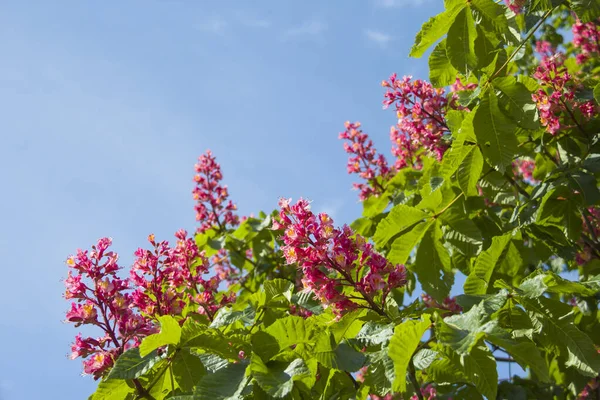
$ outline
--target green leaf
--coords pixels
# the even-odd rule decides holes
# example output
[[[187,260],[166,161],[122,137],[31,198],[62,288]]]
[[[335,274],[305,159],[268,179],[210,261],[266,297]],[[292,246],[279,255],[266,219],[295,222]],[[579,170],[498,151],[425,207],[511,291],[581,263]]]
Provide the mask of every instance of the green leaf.
[[[523,295],[530,298],[539,297],[546,292],[563,294],[587,296],[593,296],[598,293],[598,289],[595,284],[587,285],[584,283],[569,281],[550,271],[542,273],[536,271],[520,284],[519,289],[523,290]]]
[[[337,345],[331,333],[325,332],[319,336],[316,347],[315,357],[320,363],[328,368],[332,368],[345,371],[352,372],[358,371],[364,364],[366,359],[365,355],[351,347],[345,341]]]
[[[532,299],[522,296],[517,298],[518,302],[527,310],[539,334],[548,339],[549,342],[554,344],[565,350],[567,360],[565,365],[576,369],[583,375],[592,377],[597,375],[600,370],[600,357],[597,352],[591,339],[573,324],[572,307],[560,302],[542,297]]]
[[[291,302],[294,286],[292,282],[288,280],[284,279],[277,278],[272,280],[268,280],[264,282],[264,288],[266,295],[266,303],[269,303],[270,301],[279,297],[283,297],[289,301],[287,302]]]
[[[267,328],[265,332],[275,338],[281,351],[287,350],[290,346],[300,344],[315,344],[315,331],[310,321],[297,316],[290,316],[278,320]]]
[[[473,125],[474,131],[483,154],[490,165],[495,167],[499,172],[504,173],[508,169],[512,168],[512,161],[518,149],[518,142],[515,133],[516,125],[503,114],[498,105],[498,99],[493,91],[487,90],[482,95],[481,102],[474,112]]]
[[[435,221],[435,219],[431,219],[426,222],[420,223],[408,232],[396,238],[392,244],[388,257],[389,261],[395,264],[404,264],[408,258],[410,254],[429,228]]]
[[[428,368],[431,364],[438,356],[438,352],[430,349],[425,348],[420,350],[414,355],[413,360],[416,369],[421,370]]]
[[[462,73],[466,75],[476,68],[478,64],[478,60],[475,51],[475,41],[477,36],[477,32],[470,8],[463,8],[458,14],[448,31],[448,35],[446,39],[446,51],[452,66]]]
[[[396,377],[393,383],[393,389],[402,393],[406,392],[406,375],[410,361],[421,340],[421,338],[431,325],[431,321],[429,315],[423,315],[421,321],[409,320],[397,325],[394,330],[394,334],[391,339],[388,350],[388,354],[394,364],[394,369]]]
[[[186,392],[191,391],[199,382],[202,377],[206,374],[206,370],[201,360],[198,356],[191,353],[189,349],[181,349],[176,355],[173,360],[172,367],[174,378],[178,385]]]
[[[282,398],[291,393],[294,385],[294,381],[310,376],[311,372],[303,360],[299,358],[294,360],[290,363],[278,362],[271,362],[267,367],[259,357],[253,356],[249,368],[251,375],[265,392],[270,396],[277,398]]]
[[[600,17],[600,3],[596,0],[570,0],[571,7],[581,21],[585,23],[593,21]]]
[[[416,257],[416,261],[412,269],[417,275],[423,290],[430,295],[436,300],[442,302],[449,294],[454,280],[454,276],[452,272],[450,256],[447,250],[441,242],[442,234],[440,222],[436,221],[425,234],[419,245]]]
[[[540,128],[538,113],[536,105],[532,99],[530,90],[522,83],[517,81],[514,76],[495,78],[492,83],[497,92],[499,104],[502,110],[516,122],[521,127],[534,130]]]
[[[460,188],[462,189],[466,196],[478,196],[477,184],[481,175],[484,163],[483,156],[479,148],[472,145],[469,151],[460,165],[457,171],[457,176]]]
[[[369,321],[364,324],[362,328],[358,333],[355,338],[362,346],[373,346],[382,344],[386,344],[390,339],[394,332],[394,324],[380,324],[373,321]]]
[[[482,252],[477,258],[474,266],[471,272],[465,281],[464,288],[466,294],[486,294],[489,283],[495,268],[502,262],[512,238],[512,232],[501,236],[492,237],[492,243],[489,248]]]
[[[149,371],[157,362],[161,360],[161,356],[158,356],[156,351],[154,351],[142,358],[140,355],[140,351],[138,347],[132,348],[124,352],[117,360],[106,379],[132,379],[137,378]]]
[[[542,356],[540,351],[535,344],[531,340],[523,338],[516,339],[512,338],[510,332],[500,328],[494,323],[486,328],[486,339],[493,344],[499,346],[512,356],[515,361],[524,369],[530,367],[531,369],[542,382],[549,382],[549,371],[547,363]]]
[[[600,83],[598,83],[594,88],[593,92],[594,98],[597,104],[600,104]]]
[[[382,212],[386,209],[390,202],[389,195],[383,194],[379,196],[371,196],[364,201],[363,202],[363,217],[374,217]]]
[[[508,31],[508,22],[505,13],[504,7],[492,0],[471,0],[469,3],[472,8],[487,22],[491,24],[498,33],[503,34]]]
[[[92,400],[133,400],[135,397],[135,389],[133,385],[130,381],[118,379],[108,379],[100,382],[95,393],[91,397]]]
[[[241,321],[246,324],[251,324],[254,318],[255,310],[249,306],[242,311],[234,311],[232,308],[226,307],[219,309],[209,327],[212,328],[218,328],[224,326],[230,325],[237,321]]]
[[[230,364],[225,368],[220,369],[213,373],[209,373],[202,378],[199,384],[195,389],[194,394],[202,399],[227,400],[235,400],[242,399],[241,393],[246,386],[248,379],[245,375],[246,365],[241,363]]]
[[[457,15],[465,8],[466,4],[460,0],[446,0],[445,5],[446,11],[431,18],[424,24],[418,34],[416,35],[415,42],[410,51],[409,57],[420,58],[426,50],[448,32]]]
[[[437,44],[430,56],[428,62],[430,71],[429,72],[429,78],[433,87],[443,87],[454,83],[458,72],[452,65],[447,55],[446,48],[446,38]]]
[[[379,223],[373,239],[379,247],[383,246],[389,242],[393,237],[423,220],[427,218],[429,214],[416,208],[401,204],[399,204],[392,208],[389,214],[382,220]]]
[[[144,339],[139,347],[139,353],[141,357],[144,357],[156,349],[169,344],[177,345],[179,343],[181,336],[181,328],[176,320],[172,317],[168,315],[157,317],[161,326],[160,332],[149,336]]]
[[[460,360],[456,354],[453,359],[455,365],[459,363],[462,365],[464,373],[475,386],[482,395],[489,399],[495,399],[498,385],[498,376],[496,362],[493,355],[487,347],[483,346],[479,346],[474,348],[469,355],[463,356]]]
[[[581,202],[580,196],[574,195],[571,189],[565,186],[560,186],[551,190],[542,198],[537,216],[537,224],[545,226],[554,226],[564,231],[569,238],[574,241],[579,240],[582,228],[582,221],[578,209]]]

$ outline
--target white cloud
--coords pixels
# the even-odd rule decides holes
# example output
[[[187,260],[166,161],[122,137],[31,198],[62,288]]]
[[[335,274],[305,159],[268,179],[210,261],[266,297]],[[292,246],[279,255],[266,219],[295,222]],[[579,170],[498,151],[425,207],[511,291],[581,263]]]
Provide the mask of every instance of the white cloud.
[[[429,2],[431,0],[376,0],[376,5],[380,7],[387,8],[415,7],[420,6],[424,4]]]
[[[327,25],[321,21],[317,20],[309,20],[311,21],[306,21],[300,25],[289,29],[285,32],[285,36],[290,37],[318,37],[327,29]]]
[[[224,19],[220,17],[215,16],[204,20],[196,26],[199,30],[215,34],[224,34],[227,29],[229,24]]]
[[[364,33],[369,40],[373,42],[382,47],[386,47],[388,43],[393,40],[393,37],[385,33],[379,31],[371,30],[365,30]]]

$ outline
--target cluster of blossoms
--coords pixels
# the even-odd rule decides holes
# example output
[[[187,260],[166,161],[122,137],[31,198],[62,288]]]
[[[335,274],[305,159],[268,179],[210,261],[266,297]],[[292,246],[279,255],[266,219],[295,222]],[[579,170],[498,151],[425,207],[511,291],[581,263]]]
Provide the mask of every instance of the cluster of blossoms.
[[[582,231],[583,235],[590,236],[594,238],[600,237],[600,208],[596,207],[589,207],[587,210],[587,216],[585,213],[582,217]],[[580,265],[584,265],[593,258],[594,252],[592,246],[581,239],[580,244],[582,250],[576,255],[576,262]]]
[[[595,106],[593,100],[582,102],[575,100],[575,92],[578,87],[565,67],[562,66],[559,57],[549,57],[538,66],[534,75],[540,82],[542,88],[531,96],[535,102],[540,113],[540,122],[550,134],[554,135],[560,130],[561,126],[560,116],[565,114],[570,116],[574,125],[578,124],[573,113],[575,109],[579,109],[584,117],[590,119],[595,112]]]
[[[195,205],[196,215],[196,220],[202,222],[197,231],[202,233],[214,226],[221,228],[226,228],[228,224],[233,227],[239,225],[239,218],[234,212],[238,207],[227,197],[229,196],[227,186],[219,185],[222,178],[220,165],[216,161],[211,151],[207,151],[204,155],[200,156],[198,162],[195,166],[196,174],[194,178],[196,186],[193,190],[193,197],[197,204]]]
[[[535,167],[535,161],[528,159],[515,159],[512,164],[513,170],[513,174],[519,177],[529,184],[535,185],[539,182],[533,178],[533,174]]]
[[[580,400],[585,400],[597,398],[596,395],[598,388],[600,388],[600,381],[598,378],[594,378],[589,382],[587,384],[582,391],[578,394],[577,399]]]
[[[393,172],[388,166],[386,159],[383,155],[378,154],[367,134],[360,129],[361,123],[357,123],[345,122],[345,131],[339,134],[339,138],[348,140],[349,142],[344,142],[344,148],[348,154],[352,154],[348,161],[347,168],[349,174],[356,173],[367,183],[355,183],[354,188],[360,191],[359,196],[360,200],[364,200],[372,195],[379,195],[384,191],[383,182],[390,178]]]
[[[147,238],[154,249],[150,250],[138,249],[135,253],[136,258],[130,273],[130,279],[137,287],[132,296],[136,307],[148,315],[181,315],[186,304],[190,302],[198,306],[196,312],[208,315],[210,319],[218,309],[224,305],[235,301],[234,297],[224,296],[218,303],[215,298],[221,280],[218,274],[214,275],[208,279],[204,279],[203,275],[208,273],[208,263],[203,254],[199,252],[193,238],[188,238],[186,230],[180,230],[175,235],[178,243],[172,249],[167,241],[156,242],[153,234]]]
[[[462,312],[462,306],[458,305],[454,297],[446,297],[442,303],[440,303],[426,294],[422,294],[421,296],[424,303],[426,307],[431,308],[435,308],[443,310],[447,310],[448,312],[453,314],[457,314]]]
[[[306,291],[312,292],[326,307],[330,305],[337,316],[359,307],[370,308],[380,313],[386,297],[393,288],[403,286],[406,282],[406,271],[403,265],[393,265],[381,255],[375,252],[372,244],[367,243],[363,237],[354,233],[347,225],[340,229],[334,228],[332,219],[325,213],[317,215],[311,212],[308,201],[301,199],[294,205],[290,205],[290,199],[281,199],[279,205],[281,209],[279,214],[280,220],[273,221],[273,230],[284,230],[282,251],[288,264],[296,264],[301,268],[303,275],[302,282]]]
[[[582,23],[578,19],[572,27],[573,38],[572,42],[575,47],[580,49],[581,53],[576,56],[576,61],[579,63],[583,63],[589,59],[600,54],[600,31],[598,28],[599,20],[586,23]]]
[[[521,13],[523,8],[526,3],[526,0],[505,0],[506,5],[510,10],[516,14],[520,14]]]
[[[415,157],[416,150],[421,148],[434,155],[440,161],[448,147],[443,137],[449,132],[444,120],[447,101],[442,88],[435,88],[428,82],[421,80],[411,81],[412,77],[408,76],[398,79],[394,73],[387,81],[383,81],[381,85],[387,89],[383,103],[385,109],[395,103],[398,120],[397,126],[391,130],[390,137],[393,143],[392,153],[397,157],[395,168],[400,169],[408,166],[419,167],[420,163]]]
[[[111,244],[111,238],[101,238],[90,252],[78,250],[76,255],[68,258],[66,263],[69,268],[68,276],[65,281],[66,289],[64,298],[74,300],[71,304],[71,310],[66,313],[66,321],[79,326],[83,324],[97,326],[103,331],[104,335],[98,338],[84,337],[78,333],[72,346],[71,360],[81,356],[84,360],[84,373],[93,375],[96,380],[102,377],[107,370],[111,368],[117,358],[128,348],[139,345],[142,338],[155,331],[155,326],[146,319],[133,312],[134,297],[128,292],[129,282],[118,277],[117,273],[120,269],[117,263],[118,255],[108,249]]]

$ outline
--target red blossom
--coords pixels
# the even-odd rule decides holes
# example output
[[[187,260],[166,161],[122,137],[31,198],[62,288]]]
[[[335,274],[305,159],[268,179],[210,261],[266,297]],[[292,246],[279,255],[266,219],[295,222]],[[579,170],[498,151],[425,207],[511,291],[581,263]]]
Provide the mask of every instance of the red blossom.
[[[369,243],[361,236],[354,233],[347,225],[340,229],[334,228],[333,221],[328,215],[323,213],[316,215],[311,212],[308,201],[301,199],[294,205],[290,205],[290,200],[283,199],[279,201],[280,208],[279,221],[274,220],[273,229],[284,230],[282,251],[288,264],[297,264],[303,273],[302,282],[306,290],[312,292],[324,306],[329,307],[338,315],[359,307],[371,308],[379,312],[386,297],[393,288],[403,286],[406,282],[406,271],[403,265],[393,265],[381,255],[374,251],[373,245]],[[343,292],[344,287],[352,287],[361,297],[348,295]]]
[[[360,129],[361,124],[358,122],[354,123],[346,122],[345,124],[346,130],[339,134],[339,138],[348,140],[349,142],[344,142],[344,148],[346,152],[353,155],[348,159],[347,169],[349,174],[356,173],[367,183],[355,183],[354,188],[360,191],[359,196],[360,200],[364,200],[373,195],[378,196],[384,191],[384,184],[392,175],[393,171],[389,168],[385,157],[377,152],[367,134]]]
[[[593,57],[597,57],[600,53],[600,31],[597,25],[600,23],[600,19],[591,22],[583,23],[578,19],[572,27],[573,39],[572,41],[573,45],[581,51],[576,57],[576,61],[579,63],[583,63]]]
[[[448,103],[442,88],[435,88],[428,82],[421,80],[411,81],[412,77],[408,76],[398,79],[394,73],[388,81],[383,81],[381,85],[387,89],[383,103],[385,109],[395,103],[399,123],[391,131],[390,137],[393,143],[392,152],[397,158],[395,166],[398,170],[407,166],[420,168],[420,159],[415,153],[421,148],[433,155],[440,161],[448,147],[443,136],[450,133],[445,123],[445,114]]]
[[[193,198],[197,202],[195,206],[196,214],[196,220],[200,222],[200,227],[196,230],[201,234],[215,225],[220,229],[226,229],[228,225],[235,228],[239,223],[239,217],[233,212],[237,210],[237,206],[227,197],[229,196],[227,186],[219,185],[222,179],[222,175],[220,166],[217,162],[209,149],[204,155],[200,156],[197,164],[195,164],[195,169],[197,173],[194,177],[196,186],[193,190]]]
[[[95,339],[90,337],[84,338],[79,334],[72,345],[70,358],[84,357],[84,373],[93,375],[95,379],[101,378],[112,365],[118,356],[129,347],[139,344],[140,339],[155,331],[154,325],[132,311],[133,297],[128,293],[129,287],[127,281],[120,278],[116,274],[120,269],[117,263],[118,255],[108,249],[111,244],[111,238],[101,238],[90,252],[78,250],[77,255],[69,257],[66,263],[70,269],[65,284],[67,288],[65,298],[75,300],[71,304],[71,308],[66,315],[66,322],[74,323],[76,327],[83,324],[95,326],[102,330],[105,336]]]

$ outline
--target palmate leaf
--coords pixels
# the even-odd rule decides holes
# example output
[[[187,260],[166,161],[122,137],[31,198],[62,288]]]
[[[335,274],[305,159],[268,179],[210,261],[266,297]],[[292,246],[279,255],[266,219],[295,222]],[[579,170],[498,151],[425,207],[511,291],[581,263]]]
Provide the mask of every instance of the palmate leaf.
[[[522,296],[516,299],[527,311],[533,322],[538,334],[546,338],[548,342],[552,343],[558,346],[567,358],[565,366],[575,368],[580,374],[592,377],[597,375],[600,370],[600,358],[591,339],[573,324],[572,307],[560,302],[543,297],[532,299]]]
[[[576,14],[579,19],[583,22],[591,22],[595,20],[600,17],[600,3],[596,0],[570,0],[571,7]]]
[[[421,340],[421,338],[431,325],[431,321],[429,315],[423,315],[421,321],[409,320],[404,322],[396,326],[388,348],[388,355],[392,360],[394,364],[395,379],[393,383],[393,389],[402,393],[406,392],[406,375],[410,361]]]
[[[478,59],[475,53],[475,41],[477,36],[477,32],[470,8],[466,7],[459,12],[448,31],[448,35],[446,41],[446,51],[452,66],[463,74],[467,75],[478,66]]]
[[[492,238],[492,243],[489,248],[484,251],[479,255],[471,272],[465,281],[464,288],[466,294],[486,294],[489,283],[495,268],[503,261],[508,249],[509,244],[513,237],[512,233],[508,233],[504,235]]]
[[[530,367],[531,369],[542,382],[548,382],[550,378],[548,366],[540,351],[532,340],[524,338],[512,338],[510,332],[499,327],[496,321],[485,326],[485,336],[486,340],[500,347],[513,357],[518,364],[524,369]]]
[[[492,83],[497,92],[499,104],[502,110],[516,122],[521,127],[534,130],[540,127],[537,108],[531,97],[531,93],[527,87],[513,76],[495,78]]]
[[[225,368],[220,369],[214,373],[210,373],[204,376],[194,391],[194,399],[236,400],[243,398],[242,393],[249,379],[245,374],[246,370],[246,364],[240,363],[235,364],[230,364]]]
[[[94,394],[89,398],[92,400],[133,400],[135,397],[135,388],[132,382],[130,381],[118,379],[108,379],[100,382]]]
[[[477,184],[481,175],[484,163],[483,156],[480,150],[477,146],[470,146],[469,150],[459,167],[457,173],[458,182],[460,187],[465,194],[465,196],[478,196]]]
[[[179,343],[181,335],[181,328],[176,320],[172,317],[168,315],[158,317],[161,327],[159,333],[148,336],[144,339],[139,347],[139,353],[141,357],[144,357],[156,349],[169,344],[173,344],[175,345]]]
[[[294,360],[290,363],[280,362],[272,362],[267,366],[259,357],[253,356],[248,369],[251,376],[269,396],[276,398],[282,398],[288,395],[292,390],[294,386],[294,381],[309,377],[311,376],[311,372],[305,362],[300,358]]]
[[[508,31],[508,22],[505,13],[504,7],[492,0],[471,0],[469,4],[482,18],[482,19],[491,24],[497,33],[503,34]]]
[[[489,399],[495,399],[498,383],[498,376],[496,362],[493,356],[487,347],[479,344],[473,348],[469,354],[459,355],[448,347],[439,353],[439,357],[427,368],[428,380],[438,383],[469,383],[475,386],[479,393]],[[472,395],[465,398],[474,398]]]
[[[376,244],[380,247],[386,244],[396,235],[429,217],[429,214],[416,208],[401,204],[395,206],[385,218],[379,222],[377,229],[373,238]]]
[[[206,374],[206,370],[200,358],[196,355],[191,353],[189,349],[180,349],[174,358],[172,364],[172,369],[175,380],[179,386],[181,388],[186,392],[191,391],[198,383],[202,377]]]
[[[481,94],[481,101],[474,112],[473,127],[477,141],[486,160],[490,165],[495,167],[499,172],[503,173],[508,169],[512,168],[512,161],[518,149],[518,142],[515,132],[516,128],[516,124],[505,116],[500,109],[498,103],[498,99],[495,93],[491,90],[487,90]]]
[[[458,72],[452,65],[447,55],[446,48],[446,41],[445,39],[439,42],[432,52],[428,60],[429,68],[430,69],[429,76],[431,83],[434,87],[443,87],[454,83]]]
[[[128,350],[120,356],[106,379],[134,379],[144,374],[152,368],[162,357],[158,355],[156,351],[153,351],[144,357],[140,356],[139,348],[135,347]]]
[[[416,273],[424,291],[436,300],[442,302],[449,295],[454,279],[454,275],[452,271],[450,256],[447,249],[443,245],[441,241],[442,235],[441,225],[438,219],[425,234],[419,245],[416,256],[416,261],[412,269]]]
[[[426,50],[448,32],[457,15],[465,8],[466,4],[463,0],[445,0],[445,11],[438,15],[429,19],[428,21],[424,23],[418,34],[416,35],[415,42],[410,51],[410,57],[420,58]]]
[[[431,219],[426,222],[422,222],[418,224],[410,231],[396,238],[392,244],[387,258],[394,264],[404,264],[413,250],[414,248],[435,221],[434,219]]]

